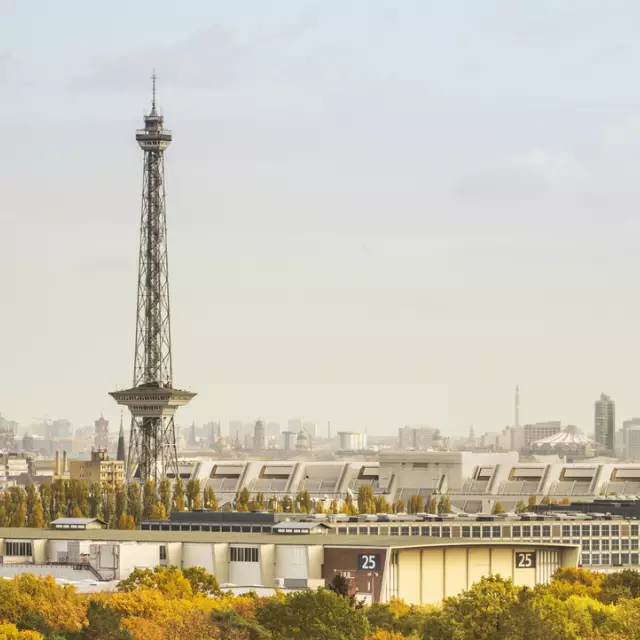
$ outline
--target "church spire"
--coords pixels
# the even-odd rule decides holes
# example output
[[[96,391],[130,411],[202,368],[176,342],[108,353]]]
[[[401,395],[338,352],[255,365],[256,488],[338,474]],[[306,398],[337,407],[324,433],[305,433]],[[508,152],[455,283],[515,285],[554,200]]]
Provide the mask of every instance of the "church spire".
[[[120,461],[126,462],[125,457],[125,447],[124,432],[123,417],[123,413],[121,410],[121,416],[119,436],[118,440],[117,453],[117,460]]]

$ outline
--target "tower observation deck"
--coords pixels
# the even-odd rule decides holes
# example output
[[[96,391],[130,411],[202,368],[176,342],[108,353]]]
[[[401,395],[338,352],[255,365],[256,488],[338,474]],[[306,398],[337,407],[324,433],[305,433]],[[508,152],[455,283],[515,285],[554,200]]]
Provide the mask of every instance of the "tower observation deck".
[[[109,393],[120,404],[128,407],[131,413],[131,425],[127,466],[127,481],[137,477],[142,482],[152,480],[157,484],[165,476],[178,477],[178,466],[174,416],[177,408],[187,403],[197,394],[173,388],[171,335],[164,172],[164,153],[172,140],[172,132],[164,128],[164,117],[158,113],[156,103],[156,77],[154,73],[151,111],[144,118],[144,128],[136,131],[136,139],[144,154],[136,328],[133,385],[130,389]]]

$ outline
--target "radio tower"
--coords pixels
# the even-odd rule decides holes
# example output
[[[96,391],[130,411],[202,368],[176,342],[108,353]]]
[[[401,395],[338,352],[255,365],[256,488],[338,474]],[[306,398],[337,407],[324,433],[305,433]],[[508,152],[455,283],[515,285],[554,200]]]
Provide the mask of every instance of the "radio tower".
[[[156,105],[156,73],[152,77],[152,104],[150,113],[144,117],[144,129],[137,130],[136,139],[144,154],[136,330],[133,385],[130,389],[109,394],[120,404],[128,407],[132,415],[127,468],[127,481],[136,476],[143,483],[150,479],[157,483],[166,476],[179,477],[174,416],[177,408],[188,403],[196,393],[173,389],[166,218],[164,178],[164,153],[172,139],[172,131],[164,129],[164,117],[158,113]]]

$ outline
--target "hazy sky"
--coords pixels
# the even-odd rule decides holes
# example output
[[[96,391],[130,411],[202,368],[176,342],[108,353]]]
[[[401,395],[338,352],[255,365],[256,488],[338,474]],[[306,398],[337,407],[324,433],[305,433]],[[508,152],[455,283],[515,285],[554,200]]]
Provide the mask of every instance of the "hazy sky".
[[[0,412],[25,424],[40,416],[69,417],[80,427],[103,413],[117,424],[119,409],[106,392],[131,383],[142,157],[133,136],[149,103],[150,71],[158,70],[160,102],[175,139],[166,157],[175,383],[199,392],[192,404],[179,412],[179,422],[261,418],[283,422],[295,416],[376,433],[393,433],[405,423],[433,424],[450,433],[499,429],[513,420],[513,387],[520,383],[522,421],[558,419],[593,430],[593,402],[603,390],[616,399],[618,420],[640,414],[640,42],[637,37],[640,5],[636,0],[512,0],[172,1],[0,0],[0,239]]]

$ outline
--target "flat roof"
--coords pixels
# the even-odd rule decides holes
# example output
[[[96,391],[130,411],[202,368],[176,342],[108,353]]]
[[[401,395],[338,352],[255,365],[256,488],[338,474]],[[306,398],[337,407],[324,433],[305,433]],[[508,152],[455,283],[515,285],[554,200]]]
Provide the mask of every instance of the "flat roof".
[[[470,546],[498,546],[564,548],[578,548],[581,546],[563,542],[517,541],[505,539],[485,540],[417,537],[405,536],[371,536],[291,534],[233,533],[220,533],[181,531],[154,531],[97,529],[93,530],[73,530],[22,528],[0,528],[0,539],[23,540],[78,540],[102,542],[145,542],[161,544],[167,542],[204,543],[303,545],[320,545],[330,547],[413,548],[417,547]]]

